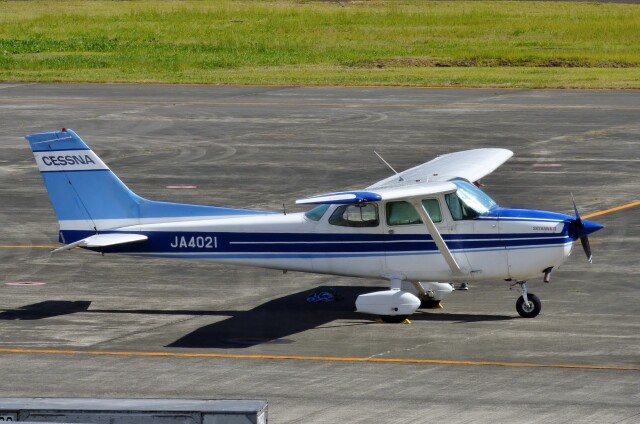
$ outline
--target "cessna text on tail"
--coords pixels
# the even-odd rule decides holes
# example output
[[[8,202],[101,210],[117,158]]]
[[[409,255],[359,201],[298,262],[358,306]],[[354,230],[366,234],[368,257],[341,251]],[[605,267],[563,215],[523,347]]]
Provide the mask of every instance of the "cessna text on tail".
[[[218,262],[288,270],[389,280],[390,289],[358,296],[357,311],[378,315],[386,322],[400,322],[420,307],[437,306],[452,290],[450,283],[507,280],[518,286],[522,294],[515,306],[522,317],[535,317],[541,310],[540,300],[527,290],[526,280],[543,278],[548,283],[552,271],[567,259],[576,240],[580,240],[590,261],[591,253],[587,236],[603,226],[580,218],[576,208],[575,216],[536,210],[502,208],[474,184],[509,159],[513,152],[503,149],[477,149],[448,154],[385,179],[361,190],[330,193],[300,199],[296,203],[314,205],[307,213],[284,214],[250,210],[160,202],[145,199],[130,191],[97,155],[71,130],[27,135],[60,226],[59,241],[64,245],[55,251],[67,250],[76,246],[100,252],[172,258],[208,259]]]

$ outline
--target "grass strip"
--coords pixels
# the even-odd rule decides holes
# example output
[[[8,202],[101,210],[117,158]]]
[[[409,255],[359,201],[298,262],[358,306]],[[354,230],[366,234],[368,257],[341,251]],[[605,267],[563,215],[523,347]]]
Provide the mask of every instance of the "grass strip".
[[[630,4],[475,1],[437,2],[413,1],[328,1],[322,2],[213,0],[173,2],[155,1],[10,1],[0,2],[0,79],[5,81],[72,82],[122,82],[357,85],[450,86],[554,88],[640,88],[640,6]]]

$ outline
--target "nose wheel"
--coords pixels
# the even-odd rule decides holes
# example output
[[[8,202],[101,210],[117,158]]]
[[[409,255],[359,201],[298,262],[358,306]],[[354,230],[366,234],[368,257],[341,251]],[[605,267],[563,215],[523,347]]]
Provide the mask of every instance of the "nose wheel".
[[[524,318],[534,318],[540,313],[541,309],[541,302],[539,298],[534,294],[528,292],[525,282],[519,282],[515,284],[517,284],[522,294],[518,299],[516,303],[516,309],[519,315]]]

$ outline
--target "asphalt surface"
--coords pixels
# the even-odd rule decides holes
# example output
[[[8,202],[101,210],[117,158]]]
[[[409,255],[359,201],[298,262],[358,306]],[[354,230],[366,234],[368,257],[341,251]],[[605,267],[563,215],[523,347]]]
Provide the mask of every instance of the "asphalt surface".
[[[483,181],[487,192],[502,205],[571,212],[571,192],[584,216],[640,201],[640,91],[557,91],[292,87],[218,87],[208,86],[0,84],[0,221],[3,227],[0,254],[0,397],[28,396],[268,399],[270,423],[383,422],[633,423],[640,421],[640,206],[611,211],[593,218],[607,227],[591,237],[595,261],[589,266],[579,246],[549,284],[530,282],[529,288],[543,300],[542,313],[535,319],[520,319],[515,310],[516,293],[500,280],[452,293],[442,310],[420,310],[409,325],[375,324],[371,317],[352,312],[357,294],[386,288],[384,282],[218,265],[203,262],[104,256],[79,250],[49,255],[57,236],[56,221],[24,134],[72,127],[132,190],[151,199],[275,210],[296,210],[294,199],[329,191],[364,187],[390,174],[373,153],[374,149],[399,171],[444,153],[476,147],[502,147],[514,150],[516,156]],[[344,299],[330,304],[308,304],[305,299],[316,287],[332,285]]]

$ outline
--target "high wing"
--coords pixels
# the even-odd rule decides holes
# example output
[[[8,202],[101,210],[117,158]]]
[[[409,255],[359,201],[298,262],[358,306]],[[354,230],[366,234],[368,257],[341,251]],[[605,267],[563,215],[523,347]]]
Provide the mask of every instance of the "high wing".
[[[382,180],[366,188],[373,189],[428,182],[441,182],[459,178],[464,179],[470,182],[475,182],[492,172],[513,156],[513,152],[507,149],[495,148],[485,148],[462,151],[443,155],[432,160]]]
[[[296,204],[354,204],[366,202],[407,199],[441,193],[454,192],[457,187],[452,182],[424,182],[408,186],[386,187],[381,187],[374,190],[360,191],[339,192],[324,194],[296,200]]]
[[[466,275],[469,271],[461,268],[421,202],[423,196],[456,191],[457,187],[451,180],[458,179],[463,179],[469,182],[475,182],[494,171],[514,154],[510,150],[493,148],[486,148],[463,151],[440,156],[430,161],[380,181],[362,191],[354,191],[338,192],[319,195],[297,200],[296,204],[353,204],[391,200],[405,200],[413,204],[432,238],[449,267],[453,275]]]
[[[513,152],[507,149],[493,148],[484,148],[463,151],[442,155],[432,160],[382,180],[360,191],[349,191],[328,193],[296,200],[296,204],[350,204],[386,200],[395,200],[445,192],[451,192],[456,190],[456,186],[448,181],[455,179],[463,179],[473,183],[492,172],[513,156]]]

